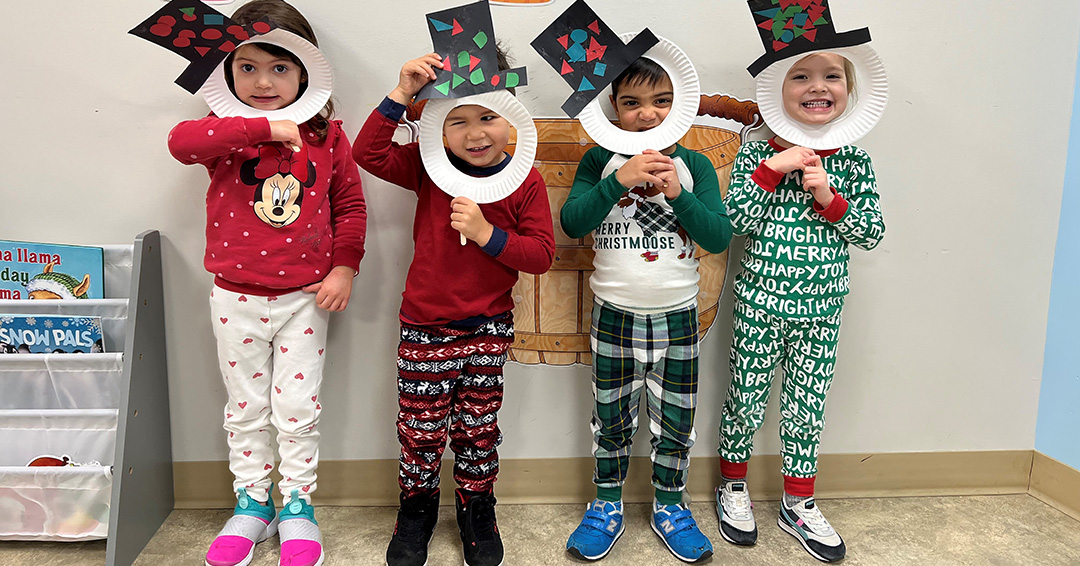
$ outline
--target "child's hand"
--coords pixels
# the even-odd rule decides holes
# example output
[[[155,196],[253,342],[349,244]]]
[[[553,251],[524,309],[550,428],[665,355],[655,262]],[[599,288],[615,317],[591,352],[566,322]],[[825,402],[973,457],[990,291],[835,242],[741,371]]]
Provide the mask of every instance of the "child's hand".
[[[284,120],[280,121],[273,121],[269,122],[272,141],[283,143],[295,152],[299,151],[303,144],[297,124],[289,120]]]
[[[352,281],[357,272],[348,266],[336,266],[331,271],[322,281],[306,286],[302,290],[309,293],[317,293],[316,298],[317,306],[331,312],[341,312],[347,307],[351,293]]]
[[[672,200],[678,197],[682,193],[681,183],[679,179],[677,171],[673,166],[671,170],[657,172],[655,175],[663,181],[660,185],[656,185],[656,188],[660,190],[668,200]],[[654,150],[645,150],[644,154],[654,153],[660,155],[660,153]]]
[[[473,201],[465,197],[456,197],[452,201],[451,227],[458,231],[466,238],[474,241],[482,247],[488,243],[494,230],[492,225],[488,223],[478,205]]]
[[[442,66],[442,57],[434,52],[409,61],[403,65],[399,74],[399,83],[391,92],[388,97],[401,104],[407,105],[422,87],[437,77],[433,68]]]
[[[670,158],[654,150],[647,150],[641,154],[632,157],[615,172],[616,179],[624,188],[629,189],[651,183],[658,188],[662,187],[665,181],[657,175],[661,172],[674,171],[674,165]]]
[[[806,161],[803,176],[803,187],[812,194],[815,199],[822,207],[827,208],[832,203],[834,196],[829,185],[827,174],[822,165],[821,156],[814,155]]]
[[[795,146],[781,152],[765,160],[764,164],[768,167],[780,173],[785,174],[798,169],[804,169],[806,161],[816,154],[813,151],[805,147]]]

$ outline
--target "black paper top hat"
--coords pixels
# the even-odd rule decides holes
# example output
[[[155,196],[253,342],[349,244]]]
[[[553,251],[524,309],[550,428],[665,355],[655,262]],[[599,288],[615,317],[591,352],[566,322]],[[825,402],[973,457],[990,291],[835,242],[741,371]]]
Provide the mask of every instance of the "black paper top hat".
[[[519,86],[527,84],[527,76],[525,67],[499,71],[494,31],[488,1],[482,0],[474,3],[427,14],[426,19],[434,50],[443,57],[443,67],[435,69],[436,78],[421,89],[415,97],[417,101],[425,99],[452,99]]]
[[[129,33],[148,40],[180,55],[189,60],[190,64],[175,82],[193,95],[199,90],[220,63],[243,42],[255,35],[264,34],[278,27],[267,20],[260,20],[243,27],[199,0],[171,0],[151,16],[133,29]]]
[[[754,16],[766,53],[747,68],[754,78],[763,70],[775,62],[809,52],[847,47],[868,43],[871,39],[868,27],[837,34],[827,0],[749,0],[748,4]]]
[[[576,91],[561,107],[572,119],[608,85],[631,64],[660,41],[647,27],[625,45],[615,32],[611,30],[583,0],[577,0],[568,8],[530,44],[559,74]]]

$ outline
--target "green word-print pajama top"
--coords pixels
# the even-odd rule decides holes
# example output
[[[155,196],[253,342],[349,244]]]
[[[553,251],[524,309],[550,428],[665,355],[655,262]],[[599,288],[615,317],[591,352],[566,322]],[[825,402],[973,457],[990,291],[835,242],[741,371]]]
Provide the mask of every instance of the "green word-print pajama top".
[[[869,156],[854,145],[819,153],[836,197],[826,210],[814,201],[812,194],[803,188],[802,170],[781,174],[765,166],[762,162],[783,150],[773,140],[748,142],[742,146],[734,165],[725,203],[736,235],[747,235],[740,271],[734,282],[735,304],[730,366],[733,377],[722,415],[719,454],[724,462],[746,463],[752,454],[753,436],[762,423],[777,364],[783,364],[780,435],[784,477],[790,478],[815,478],[817,471],[818,444],[824,423],[825,398],[832,380],[844,297],[848,292],[848,243],[868,251],[876,246],[884,233],[875,178]]]

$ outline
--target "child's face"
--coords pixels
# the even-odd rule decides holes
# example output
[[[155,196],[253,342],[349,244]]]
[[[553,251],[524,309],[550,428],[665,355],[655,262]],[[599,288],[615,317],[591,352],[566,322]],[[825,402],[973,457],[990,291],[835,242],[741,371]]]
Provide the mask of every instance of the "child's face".
[[[807,125],[821,125],[829,123],[842,115],[846,108],[848,99],[848,82],[844,66],[844,58],[836,53],[814,53],[800,60],[788,71],[783,84],[783,97],[784,109],[790,118]]]
[[[665,76],[652,85],[645,82],[619,85],[617,97],[612,99],[620,129],[635,132],[645,131],[660,125],[671,110],[673,98],[673,86],[671,80]]]
[[[296,100],[299,89],[302,71],[300,66],[287,57],[279,57],[266,52],[254,45],[248,44],[240,47],[234,53],[232,68],[235,95],[240,101],[252,107],[262,110],[277,110],[287,106]]]
[[[454,155],[476,167],[488,167],[496,165],[504,159],[504,150],[509,141],[510,129],[509,122],[497,113],[485,107],[477,105],[463,105],[454,108],[448,113],[443,126],[443,132],[448,147]]]

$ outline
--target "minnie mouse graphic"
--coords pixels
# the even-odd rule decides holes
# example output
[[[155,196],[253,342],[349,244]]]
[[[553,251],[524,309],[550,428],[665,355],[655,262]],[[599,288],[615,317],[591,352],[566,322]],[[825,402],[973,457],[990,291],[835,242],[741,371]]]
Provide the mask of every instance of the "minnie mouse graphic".
[[[253,197],[253,209],[256,216],[272,227],[279,228],[289,225],[300,217],[304,188],[309,188],[315,184],[316,176],[314,165],[307,159],[307,146],[302,146],[299,152],[294,152],[279,144],[264,144],[258,148],[259,156],[243,163],[240,170],[240,179],[244,184],[257,186]]]

